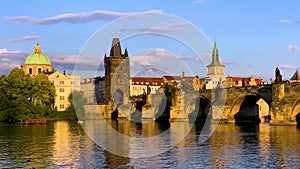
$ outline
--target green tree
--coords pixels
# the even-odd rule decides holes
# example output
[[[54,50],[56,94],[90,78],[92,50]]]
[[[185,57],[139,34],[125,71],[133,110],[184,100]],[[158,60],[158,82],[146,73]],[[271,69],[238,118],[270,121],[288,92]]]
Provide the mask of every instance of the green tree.
[[[33,113],[32,112],[33,108],[31,104],[29,99],[32,92],[31,90],[32,88],[32,80],[29,75],[25,75],[22,69],[17,68],[13,68],[10,74],[1,78],[1,94],[3,97],[1,98],[1,102],[4,101],[1,105],[0,112],[2,118],[1,120],[13,121],[14,120],[21,120]]]
[[[23,72],[23,70],[18,68],[13,68],[9,75],[0,77],[0,120],[12,121],[19,120],[40,118],[44,117],[52,111],[51,109],[54,104],[55,93],[55,89],[48,79],[46,75],[40,74],[33,78]]]
[[[40,115],[41,116],[47,115],[50,113],[54,106],[55,98],[55,86],[49,81],[48,77],[44,74],[39,74],[33,78],[33,81],[32,94],[30,99],[32,102],[36,107],[37,108],[35,113]]]
[[[82,91],[78,91],[74,90],[69,96],[68,99],[70,103],[70,105],[65,112],[69,114],[69,119],[74,120],[81,120],[85,119],[85,112],[84,105],[86,105],[88,99],[84,98],[83,93]]]
[[[4,87],[6,77],[6,76],[4,75],[0,76],[0,121],[4,121],[8,115],[7,112],[8,114],[8,112],[4,110],[8,109],[8,106],[9,102],[8,98],[6,94],[5,85]]]

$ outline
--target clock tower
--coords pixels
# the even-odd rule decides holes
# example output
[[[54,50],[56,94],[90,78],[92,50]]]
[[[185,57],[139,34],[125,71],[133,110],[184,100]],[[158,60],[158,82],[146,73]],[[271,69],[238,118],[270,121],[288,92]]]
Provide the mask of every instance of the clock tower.
[[[216,41],[214,41],[214,46],[212,52],[212,60],[211,64],[207,66],[207,76],[212,82],[212,86],[214,89],[217,85],[221,85],[224,80],[224,70],[225,66],[220,63],[219,56],[218,47],[217,49]]]

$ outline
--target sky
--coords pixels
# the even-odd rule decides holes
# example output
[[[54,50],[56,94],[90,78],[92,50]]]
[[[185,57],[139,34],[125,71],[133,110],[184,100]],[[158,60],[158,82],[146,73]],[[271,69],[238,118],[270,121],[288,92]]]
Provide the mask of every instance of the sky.
[[[220,59],[225,66],[225,76],[241,76],[246,77],[253,76],[267,80],[274,79],[275,70],[278,66],[284,79],[289,79],[300,66],[300,13],[298,9],[300,2],[296,0],[281,1],[281,0],[268,1],[254,0],[250,1],[232,0],[168,0],[136,1],[132,0],[120,1],[105,1],[95,0],[87,1],[59,0],[31,1],[6,0],[1,2],[0,19],[0,74],[8,74],[12,68],[19,67],[29,54],[33,52],[34,47],[38,42],[42,47],[44,53],[48,55],[55,70],[65,70],[71,74],[75,64],[82,68],[96,67],[96,74],[103,74],[102,61],[104,53],[108,53],[111,43],[111,38],[120,37],[122,49],[128,48],[132,66],[131,75],[157,76],[164,72],[173,75],[177,75],[184,70],[188,76],[198,74],[201,78],[206,76],[206,68],[207,62],[202,61],[210,58],[210,53],[212,49],[214,40],[216,40],[219,51]],[[127,23],[122,22],[122,18],[137,15],[158,15],[159,21],[146,17],[132,19]],[[92,52],[96,57],[91,58],[87,56],[89,48],[100,49]],[[199,51],[195,48],[188,43],[199,44]],[[95,76],[94,72],[83,76]],[[191,31],[192,27],[200,31]],[[110,26],[115,26],[114,28],[106,29]],[[133,29],[135,34],[129,34]],[[211,48],[206,48],[208,42]],[[99,38],[94,41],[95,37]],[[204,45],[205,49],[201,50]]]

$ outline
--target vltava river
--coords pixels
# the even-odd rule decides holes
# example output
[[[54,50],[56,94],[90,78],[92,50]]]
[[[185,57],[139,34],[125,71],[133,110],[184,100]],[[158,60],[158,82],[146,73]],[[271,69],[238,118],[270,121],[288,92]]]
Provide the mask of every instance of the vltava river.
[[[45,125],[36,125],[22,126],[15,124],[15,125],[0,123],[0,168],[300,168],[300,130],[295,126],[270,126],[267,124],[240,126],[233,124],[219,124],[211,137],[204,141],[199,141],[203,138],[200,135],[203,124],[193,125],[191,130],[178,144],[167,151],[154,156],[148,156],[144,154],[140,154],[141,158],[136,158],[138,154],[130,155],[132,147],[138,147],[144,152],[151,149],[151,145],[139,147],[140,143],[132,141],[128,143],[114,140],[105,140],[111,143],[109,146],[117,146],[120,150],[128,153],[127,157],[125,157],[114,154],[95,143],[88,135],[77,122],[59,121],[55,122],[49,122]],[[170,125],[151,122],[141,124],[137,124],[127,121],[120,121],[117,123],[113,121],[107,122],[115,129],[128,136],[143,137],[158,135],[170,127]],[[170,144],[171,140],[166,139],[164,144],[158,143],[152,148],[158,151],[165,148]],[[178,128],[184,128],[185,123],[182,123],[183,126]],[[100,127],[96,130],[106,129]],[[139,153],[138,150],[132,153]]]

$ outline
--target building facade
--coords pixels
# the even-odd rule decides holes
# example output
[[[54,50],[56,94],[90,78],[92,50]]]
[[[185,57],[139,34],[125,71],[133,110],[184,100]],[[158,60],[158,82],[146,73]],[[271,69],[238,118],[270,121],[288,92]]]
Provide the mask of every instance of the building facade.
[[[81,91],[82,91],[84,96],[87,100],[87,104],[90,105],[101,104],[105,103],[104,92],[104,77],[98,76],[99,77],[90,78],[86,78],[81,80]]]
[[[104,93],[105,97],[105,102],[108,103],[112,101],[116,102],[117,99],[119,101],[117,102],[122,102],[122,103],[127,105],[130,94],[130,66],[128,52],[126,47],[124,54],[122,51],[120,43],[119,38],[113,38],[112,42],[112,46],[110,52],[110,56],[108,57],[107,58],[106,53],[104,58],[105,74],[105,89]]]
[[[239,87],[252,86],[263,85],[264,83],[262,79],[253,77],[254,76],[248,77],[235,77],[230,76],[226,77],[226,85],[224,86],[229,87]]]
[[[71,93],[75,90],[80,91],[81,87],[80,86],[80,77],[78,76],[67,75],[58,71],[56,71],[54,72],[48,76],[48,78],[52,84],[54,84],[56,90],[55,107],[57,111],[64,111],[68,108],[70,104],[68,99]]]
[[[132,77],[130,81],[130,96],[138,96],[144,94],[155,94],[160,93],[162,87],[164,83],[163,78],[155,77]]]

